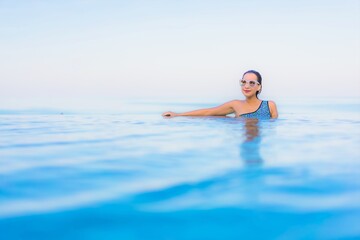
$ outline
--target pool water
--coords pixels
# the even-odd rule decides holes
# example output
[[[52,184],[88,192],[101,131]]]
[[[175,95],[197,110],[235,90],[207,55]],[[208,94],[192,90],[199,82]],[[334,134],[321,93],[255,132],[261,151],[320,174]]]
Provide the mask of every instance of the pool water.
[[[161,112],[167,110],[182,111],[211,106],[213,104],[157,103],[129,103],[123,108],[105,112],[93,112],[45,110],[0,110],[0,225],[1,239],[339,239],[360,239],[360,101],[356,100],[327,101],[278,103],[280,118],[276,120],[247,120],[228,117],[184,117],[165,119],[161,117]]]

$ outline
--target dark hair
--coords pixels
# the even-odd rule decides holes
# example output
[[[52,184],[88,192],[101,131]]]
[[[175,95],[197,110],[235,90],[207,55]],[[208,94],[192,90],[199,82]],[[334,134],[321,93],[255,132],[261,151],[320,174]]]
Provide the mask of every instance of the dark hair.
[[[246,71],[243,75],[243,78],[245,74],[251,73],[256,75],[257,79],[257,80],[260,84],[261,86],[262,84],[262,77],[259,72],[258,72],[254,70],[250,70]],[[260,90],[256,92],[256,98],[261,92],[262,88],[262,86]]]

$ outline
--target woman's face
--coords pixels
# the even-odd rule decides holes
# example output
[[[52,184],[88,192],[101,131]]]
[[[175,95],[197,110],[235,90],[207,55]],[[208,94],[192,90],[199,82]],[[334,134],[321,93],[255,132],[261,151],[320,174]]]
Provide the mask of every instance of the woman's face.
[[[255,93],[261,89],[261,86],[257,80],[257,76],[255,74],[251,73],[246,73],[240,81],[240,84],[242,89],[242,93],[247,97],[251,97],[257,94]]]

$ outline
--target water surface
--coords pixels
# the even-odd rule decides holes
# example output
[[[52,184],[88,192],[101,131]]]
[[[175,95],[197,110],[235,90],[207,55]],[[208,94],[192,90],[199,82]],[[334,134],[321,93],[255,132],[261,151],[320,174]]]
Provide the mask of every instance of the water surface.
[[[280,118],[276,120],[248,120],[219,117],[185,117],[164,119],[159,115],[166,110],[188,110],[212,105],[208,104],[167,104],[139,103],[107,113],[47,110],[37,111],[0,111],[0,228],[4,239],[246,239],[332,239],[360,237],[360,113],[360,103],[355,101],[339,101],[330,104],[325,101],[313,103],[296,102],[279,105]]]

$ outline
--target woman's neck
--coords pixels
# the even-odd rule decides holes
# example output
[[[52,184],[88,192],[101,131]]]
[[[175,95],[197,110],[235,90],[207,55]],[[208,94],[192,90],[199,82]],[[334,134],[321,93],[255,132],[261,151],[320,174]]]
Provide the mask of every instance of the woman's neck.
[[[255,96],[247,98],[246,99],[245,101],[249,104],[254,104],[259,102],[260,100]]]

